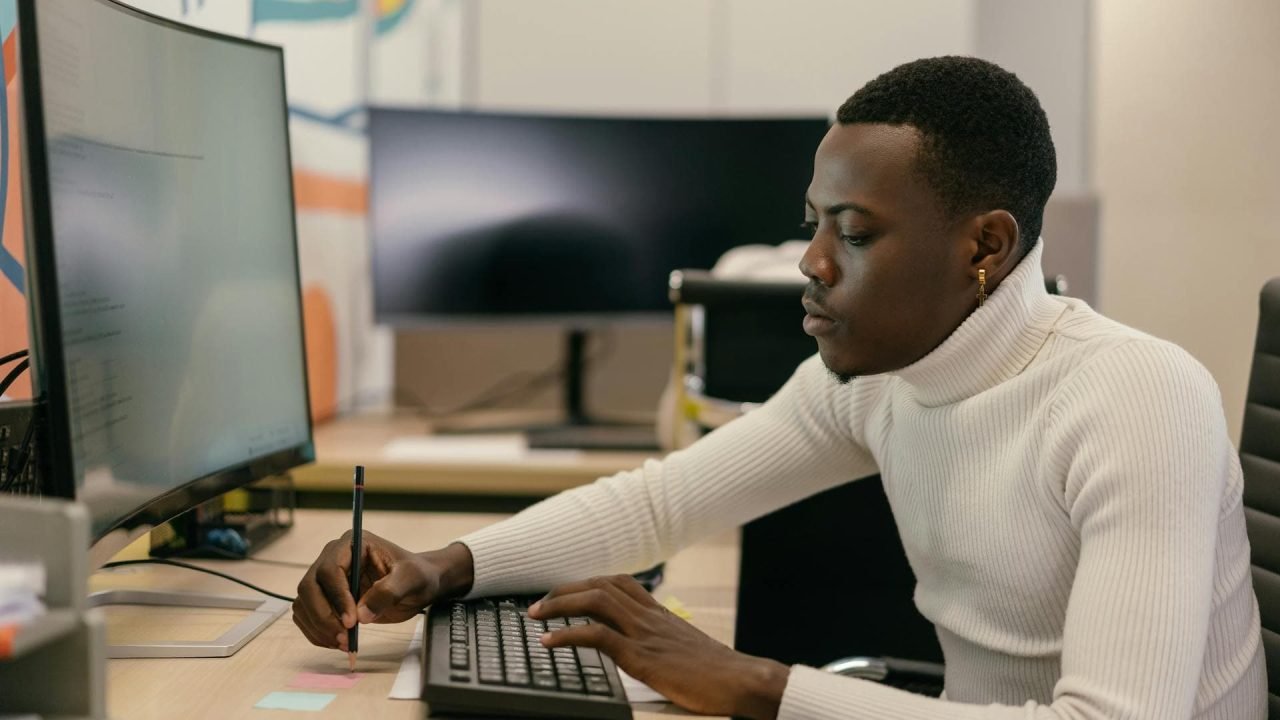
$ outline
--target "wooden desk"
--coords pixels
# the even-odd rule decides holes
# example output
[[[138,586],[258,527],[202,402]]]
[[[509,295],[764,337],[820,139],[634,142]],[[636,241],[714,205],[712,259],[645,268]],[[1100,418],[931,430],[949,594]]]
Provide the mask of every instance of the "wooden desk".
[[[108,706],[111,717],[132,720],[156,718],[282,718],[282,712],[252,708],[268,692],[288,690],[287,683],[297,672],[346,672],[346,654],[319,648],[310,645],[286,614],[233,657],[213,659],[133,659],[108,661]],[[719,641],[732,643],[738,560],[738,536],[735,531],[688,548],[670,560],[665,581],[656,596],[675,595],[693,614],[693,623]],[[388,700],[387,696],[413,628],[412,620],[397,626],[363,626],[358,671],[366,674],[352,689],[332,691],[338,696],[318,717],[347,718],[423,718],[426,707],[421,701]],[[175,610],[108,608],[109,635],[124,640],[152,637],[207,639],[216,636],[237,620],[238,613],[218,610]],[[503,518],[499,515],[384,512],[369,511],[365,517],[365,528],[413,549],[436,548],[465,533]],[[91,585],[94,590],[115,587],[145,588],[249,595],[248,590],[214,577],[181,569],[156,566],[133,566],[98,574]],[[310,562],[323,544],[349,527],[350,512],[305,509],[299,512],[295,529],[264,552],[262,558]],[[209,565],[281,593],[293,595],[304,570],[254,562],[209,561]],[[638,706],[636,718],[651,720],[674,711],[670,706]]]
[[[291,472],[299,491],[349,492],[352,468],[356,464],[365,464],[368,492],[491,495],[543,497],[622,471],[638,467],[651,455],[646,453],[557,450],[530,451],[521,458],[480,461],[402,458],[388,457],[387,445],[394,440],[425,437],[432,431],[428,422],[414,415],[358,415],[329,422],[315,427],[317,462]]]

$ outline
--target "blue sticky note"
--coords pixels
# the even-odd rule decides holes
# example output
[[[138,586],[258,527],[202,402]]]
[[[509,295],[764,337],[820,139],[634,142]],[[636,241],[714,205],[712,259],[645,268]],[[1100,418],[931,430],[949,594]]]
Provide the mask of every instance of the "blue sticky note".
[[[261,709],[278,709],[298,711],[318,712],[324,710],[329,703],[336,698],[336,694],[324,693],[294,692],[271,692],[262,698],[254,707]]]

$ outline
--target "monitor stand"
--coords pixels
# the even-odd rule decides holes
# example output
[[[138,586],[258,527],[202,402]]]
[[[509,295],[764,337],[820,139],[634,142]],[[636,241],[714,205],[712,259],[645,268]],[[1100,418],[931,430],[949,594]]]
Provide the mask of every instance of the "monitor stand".
[[[564,406],[567,420],[563,424],[529,429],[525,431],[528,447],[540,449],[556,448],[598,450],[655,451],[659,449],[656,432],[653,424],[617,424],[592,419],[585,410],[584,393],[586,361],[585,352],[589,332],[581,329],[571,329],[566,336],[564,386]]]
[[[290,607],[289,603],[275,598],[256,598],[143,590],[127,590],[119,589],[91,593],[88,598],[90,607],[101,607],[109,605],[131,605],[214,608],[253,611],[234,626],[212,641],[155,641],[146,643],[122,645],[108,644],[107,653],[108,658],[166,658],[227,657],[232,655],[287,611]]]
[[[154,590],[119,588],[90,593],[86,599],[90,607],[137,605],[152,607],[189,607],[252,611],[219,637],[211,641],[156,641],[134,644],[107,644],[107,657],[114,658],[227,657],[232,655],[287,611],[291,606],[283,600],[269,597],[252,597]],[[101,568],[121,550],[150,533],[152,527],[145,525],[134,528],[112,530],[90,546],[88,561],[89,567],[95,570]]]

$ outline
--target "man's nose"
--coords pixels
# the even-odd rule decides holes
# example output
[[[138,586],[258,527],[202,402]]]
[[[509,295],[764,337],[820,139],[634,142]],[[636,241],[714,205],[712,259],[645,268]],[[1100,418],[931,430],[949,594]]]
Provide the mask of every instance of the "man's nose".
[[[799,269],[806,277],[827,287],[833,286],[837,279],[837,268],[826,248],[826,243],[820,234],[815,234],[799,263]]]

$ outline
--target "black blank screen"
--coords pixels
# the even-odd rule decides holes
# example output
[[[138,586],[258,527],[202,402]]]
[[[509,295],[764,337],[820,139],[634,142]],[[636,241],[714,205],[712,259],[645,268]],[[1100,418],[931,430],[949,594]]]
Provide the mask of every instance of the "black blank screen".
[[[816,148],[827,128],[825,119],[634,119],[504,115],[373,108],[370,117],[371,159],[371,207],[376,314],[381,322],[402,323],[444,320],[666,312],[666,279],[675,268],[708,268],[730,247],[752,243],[774,244],[797,236]]]

